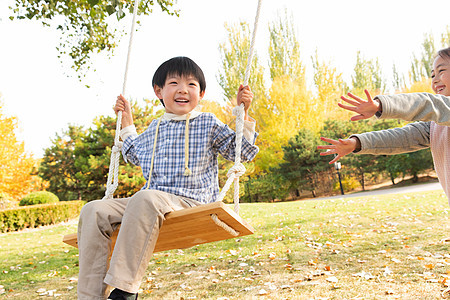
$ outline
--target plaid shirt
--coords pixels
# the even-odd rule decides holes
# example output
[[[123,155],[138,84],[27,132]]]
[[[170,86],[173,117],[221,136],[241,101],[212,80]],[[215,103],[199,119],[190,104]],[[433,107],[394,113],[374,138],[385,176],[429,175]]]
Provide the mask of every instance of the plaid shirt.
[[[217,159],[219,152],[225,159],[234,161],[235,153],[235,132],[210,113],[203,113],[189,121],[189,168],[193,173],[189,176],[184,176],[185,129],[186,121],[162,120],[159,128],[152,175],[149,188],[162,191],[196,200],[203,203],[215,202],[219,194],[218,171],[218,163]],[[122,151],[125,161],[129,161],[142,168],[144,177],[148,181],[157,120],[154,120],[145,132],[139,135],[134,134],[126,138],[123,144]],[[243,138],[241,157],[242,161],[251,161],[259,151],[258,147]]]

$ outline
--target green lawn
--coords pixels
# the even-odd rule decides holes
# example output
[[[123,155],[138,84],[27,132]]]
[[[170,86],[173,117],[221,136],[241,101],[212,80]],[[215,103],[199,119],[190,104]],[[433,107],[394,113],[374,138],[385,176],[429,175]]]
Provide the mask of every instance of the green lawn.
[[[441,299],[448,296],[445,291],[450,283],[447,279],[450,275],[450,240],[449,207],[446,196],[440,191],[411,194],[401,194],[328,200],[277,203],[241,204],[241,216],[253,225],[257,232],[252,236],[204,245],[184,250],[175,250],[156,254],[150,263],[147,274],[141,285],[140,299],[391,299]],[[76,299],[77,250],[60,242],[64,234],[75,232],[77,226],[73,224],[59,226],[26,232],[4,234],[0,235],[0,284],[4,290],[0,298],[25,299],[44,299],[51,295],[60,299]]]

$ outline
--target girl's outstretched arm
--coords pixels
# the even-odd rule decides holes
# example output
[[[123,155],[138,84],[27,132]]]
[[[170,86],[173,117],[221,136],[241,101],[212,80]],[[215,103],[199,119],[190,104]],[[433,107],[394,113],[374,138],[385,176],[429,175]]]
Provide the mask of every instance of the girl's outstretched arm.
[[[329,145],[319,145],[316,149],[326,149],[327,151],[319,153],[321,156],[330,155],[337,155],[328,164],[332,164],[337,161],[341,158],[348,154],[352,153],[352,152],[361,148],[360,142],[358,138],[354,137],[347,139],[343,139],[335,140],[323,137],[319,139],[326,142],[331,144]]]
[[[367,89],[364,91],[367,97],[367,101],[350,93],[346,94],[351,98],[347,98],[341,95],[341,99],[351,105],[346,105],[338,102],[338,106],[344,109],[357,113],[357,115],[351,117],[351,121],[355,121],[360,120],[367,119],[373,116],[381,109],[381,105],[379,101],[374,101]]]

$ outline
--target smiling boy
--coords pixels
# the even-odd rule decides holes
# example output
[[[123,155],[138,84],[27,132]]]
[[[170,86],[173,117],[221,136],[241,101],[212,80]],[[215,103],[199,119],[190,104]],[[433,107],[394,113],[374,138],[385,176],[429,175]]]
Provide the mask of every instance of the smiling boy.
[[[169,212],[216,201],[219,193],[218,176],[218,154],[229,160],[234,160],[236,133],[210,113],[204,113],[194,110],[205,94],[206,84],[202,70],[191,59],[184,57],[175,57],[163,63],[155,73],[152,83],[156,95],[164,105],[166,112],[159,120],[154,120],[145,132],[138,135],[134,126],[130,104],[121,94],[116,101],[115,112],[122,111],[122,126],[121,137],[124,142],[122,152],[125,160],[141,167],[147,182],[141,190],[130,198],[91,201],[84,206],[80,216],[78,232],[80,271],[78,285],[78,299],[105,299],[107,284],[115,288],[107,299],[136,299],[139,286],[153,252],[164,217]],[[237,96],[237,104],[244,104],[245,118],[241,157],[243,161],[253,160],[258,151],[256,144],[255,121],[247,115],[253,98],[250,88],[241,86]],[[111,259],[109,271],[107,265],[112,233],[120,223],[121,227]]]

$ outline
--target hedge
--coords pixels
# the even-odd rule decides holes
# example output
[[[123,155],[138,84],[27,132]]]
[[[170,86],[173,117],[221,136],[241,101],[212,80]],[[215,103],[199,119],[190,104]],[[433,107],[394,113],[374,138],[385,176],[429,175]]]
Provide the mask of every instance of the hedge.
[[[46,191],[36,191],[38,192],[33,192],[29,194],[22,198],[19,204],[19,206],[26,206],[40,204],[56,203],[59,202],[59,198],[54,194],[50,192]]]
[[[87,202],[78,200],[76,201],[67,201],[49,204],[44,204],[20,207],[12,209],[8,209],[0,211],[0,233],[16,231],[27,228],[33,228],[41,226],[54,224],[78,217],[82,207]]]

